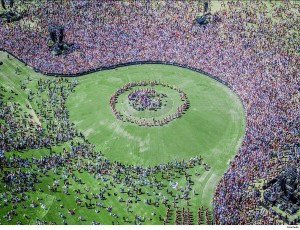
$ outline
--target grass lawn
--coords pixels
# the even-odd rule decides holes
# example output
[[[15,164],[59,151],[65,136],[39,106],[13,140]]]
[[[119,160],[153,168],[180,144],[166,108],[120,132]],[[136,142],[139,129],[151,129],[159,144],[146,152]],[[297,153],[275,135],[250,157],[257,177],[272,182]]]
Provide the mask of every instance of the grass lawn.
[[[206,171],[202,165],[189,168],[189,173],[193,182],[192,188],[194,192],[190,196],[189,207],[193,216],[193,225],[197,222],[197,209],[201,206],[210,210],[215,187],[220,178],[228,166],[228,160],[233,158],[241,143],[245,127],[245,117],[242,105],[239,99],[230,89],[208,77],[190,70],[172,66],[148,64],[124,67],[113,70],[99,72],[76,78],[79,84],[69,96],[67,102],[67,107],[70,121],[74,123],[76,128],[84,134],[87,140],[95,145],[95,151],[101,152],[111,161],[117,160],[126,164],[132,164],[146,166],[164,164],[168,162],[187,160],[197,155],[201,155],[204,162],[208,164],[210,169]],[[100,189],[109,184],[111,178],[106,175],[107,181],[96,180],[93,175],[83,170],[73,172],[77,177],[81,178],[84,184],[79,184],[70,179],[69,195],[62,193],[62,179],[59,183],[61,187],[58,192],[48,191],[47,186],[52,183],[54,178],[61,179],[61,169],[58,169],[58,175],[49,170],[48,176],[40,176],[39,191],[26,193],[30,198],[23,203],[28,207],[32,200],[41,199],[47,206],[46,211],[39,207],[32,209],[22,209],[19,204],[16,210],[20,214],[9,223],[1,218],[11,209],[11,204],[4,206],[1,199],[0,219],[2,224],[16,224],[17,219],[28,224],[35,224],[36,217],[42,220],[51,221],[61,224],[62,219],[58,216],[58,212],[64,213],[67,224],[91,224],[92,220],[98,221],[102,224],[111,224],[117,221],[122,224],[134,224],[134,213],[146,218],[143,224],[163,224],[159,219],[159,215],[165,216],[167,208],[162,204],[158,207],[143,204],[143,199],[156,198],[158,191],[152,186],[143,186],[141,200],[130,205],[130,212],[127,212],[125,202],[119,202],[116,197],[120,196],[125,200],[129,198],[126,193],[120,193],[120,189],[124,184],[116,184],[108,189],[110,194],[117,193],[117,196],[112,195],[103,201],[104,207],[113,206],[113,212],[120,216],[117,220],[109,214],[105,209],[101,209],[99,214],[95,212],[96,207],[75,206],[74,199],[75,195],[74,190],[88,188],[89,192],[97,193]],[[141,80],[158,80],[177,86],[185,92],[190,102],[190,108],[179,118],[161,127],[143,127],[117,120],[110,110],[109,99],[116,89],[131,81]],[[10,100],[18,103],[26,110],[28,92],[20,89],[20,83],[30,76],[30,80],[27,85],[28,89],[36,90],[37,80],[49,78],[37,73],[15,59],[8,60],[7,54],[0,52],[0,58],[4,63],[0,68],[0,84],[6,88],[15,90],[19,94]],[[166,107],[156,113],[143,111],[142,116],[163,116],[164,111],[167,113],[173,110],[179,102],[177,93],[166,90],[167,98]],[[23,157],[40,156],[49,154],[49,149],[39,149],[20,152],[14,151],[6,153],[7,157],[14,153]],[[126,94],[117,107],[124,112],[133,114],[137,117],[141,116],[129,106],[128,107]],[[154,175],[164,183],[165,188],[160,190],[162,194],[168,196],[165,190],[170,188],[174,192],[170,199],[174,198],[179,191],[171,188],[167,179],[161,179],[159,175]],[[179,186],[185,186],[185,177],[180,173],[171,175],[171,180],[177,182]],[[28,112],[35,116],[38,111],[34,99]],[[53,147],[54,152],[61,152],[63,147],[69,148],[70,141],[59,146]],[[171,213],[168,220],[168,224],[174,224],[175,209],[171,209]],[[178,200],[177,206],[187,208],[187,203],[183,200]],[[66,209],[75,209],[75,215],[68,215]],[[2,180],[0,193],[6,191]],[[78,222],[79,215],[84,217],[85,221]],[[164,87],[157,87],[157,91],[164,92]],[[128,217],[129,222],[124,223],[122,217]],[[14,71],[17,67],[21,70],[19,74]],[[24,213],[29,215],[30,219],[24,218]],[[154,209],[156,215],[150,215]],[[60,203],[65,206],[60,209]],[[207,223],[202,219],[203,225]]]
[[[86,137],[112,160],[120,160],[126,163],[145,165],[153,165],[175,160],[188,159],[198,154],[202,155],[208,164],[214,166],[217,174],[221,175],[226,167],[226,163],[236,152],[242,137],[244,128],[244,117],[242,105],[237,96],[228,88],[210,78],[190,70],[171,66],[159,65],[136,65],[92,74],[78,78],[79,84],[67,102],[70,113],[70,120],[75,123],[75,127],[84,133]],[[120,87],[129,82],[141,80],[159,80],[181,88],[186,93],[191,105],[187,112],[178,119],[160,127],[142,127],[115,119],[109,107],[110,96]],[[126,97],[121,99],[116,108],[125,113],[133,113]],[[178,102],[172,102],[179,96],[167,97],[166,115],[172,107],[177,107]],[[161,117],[161,111],[144,113],[136,111],[133,116],[149,117],[151,114],[155,117]],[[168,89],[160,89],[161,92],[173,93]]]

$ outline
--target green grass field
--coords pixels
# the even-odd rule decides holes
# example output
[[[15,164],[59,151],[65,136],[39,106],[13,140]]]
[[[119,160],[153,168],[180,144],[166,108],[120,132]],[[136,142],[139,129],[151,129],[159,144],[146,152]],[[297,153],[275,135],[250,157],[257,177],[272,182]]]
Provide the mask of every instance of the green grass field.
[[[102,153],[111,161],[118,161],[128,164],[147,166],[158,165],[177,160],[187,160],[197,155],[201,155],[204,162],[208,164],[211,169],[205,170],[203,166],[191,167],[189,173],[193,182],[192,188],[195,192],[191,194],[189,205],[194,217],[194,224],[196,224],[196,209],[201,206],[212,209],[212,202],[215,186],[228,166],[228,161],[233,158],[241,143],[245,127],[245,116],[242,105],[238,97],[228,88],[216,81],[206,76],[187,69],[172,66],[150,65],[137,65],[99,72],[76,78],[79,84],[69,96],[67,102],[70,121],[75,124],[75,128],[82,132],[88,141],[95,145],[95,150]],[[161,127],[141,127],[130,123],[126,123],[116,119],[110,110],[109,99],[116,89],[131,81],[141,80],[159,80],[179,87],[186,93],[190,103],[190,108],[179,118]],[[90,192],[95,193],[107,183],[96,179],[90,174],[85,171],[74,171],[75,175],[83,180],[84,186],[71,180],[69,195],[63,194],[61,187],[59,192],[48,191],[47,186],[52,183],[53,178],[59,178],[60,173],[56,174],[49,170],[49,175],[41,178],[41,191],[27,194],[31,198],[24,203],[29,206],[30,201],[41,197],[48,210],[44,210],[39,207],[25,211],[18,205],[17,210],[19,215],[9,223],[1,217],[11,209],[11,205],[5,207],[1,199],[0,222],[4,224],[16,224],[17,219],[28,224],[35,224],[35,216],[43,220],[56,222],[61,225],[61,220],[58,215],[59,210],[64,213],[68,224],[91,224],[92,220],[98,221],[102,224],[110,224],[117,221],[103,209],[99,213],[95,213],[95,207],[91,208],[79,207],[74,204],[74,189],[88,188]],[[19,102],[26,111],[27,98],[28,92],[20,89],[20,82],[30,77],[27,87],[35,91],[38,79],[50,78],[37,73],[14,58],[7,59],[7,54],[0,52],[0,58],[4,63],[0,68],[0,84],[9,90],[13,89],[19,93],[11,101]],[[125,224],[133,224],[134,213],[146,218],[143,224],[162,224],[158,217],[165,214],[167,208],[162,205],[154,208],[150,205],[144,205],[143,200],[148,196],[152,197],[156,188],[144,186],[141,201],[131,204],[129,214],[126,210],[125,202],[119,202],[116,196],[112,196],[102,202],[106,206],[113,206],[113,212],[119,215],[118,221],[124,225],[122,217],[128,217],[129,221]],[[10,155],[14,153],[23,157],[49,155],[49,149],[39,149],[20,152],[14,151],[5,154]],[[176,95],[171,92],[167,92],[168,96],[167,100],[166,113],[173,110],[178,102]],[[185,178],[179,173],[171,176],[172,181],[178,182],[179,186],[185,186]],[[124,96],[118,108],[126,113],[132,113]],[[63,147],[69,147],[70,141],[59,146],[53,147],[54,152],[61,152]],[[117,184],[116,187],[109,187],[110,193],[119,192],[123,184]],[[32,110],[27,111],[37,117],[37,106],[31,101]],[[179,208],[188,206],[184,200],[179,200],[177,204]],[[135,112],[135,116],[153,116],[151,112],[145,112],[140,115]],[[168,222],[174,225],[174,208]],[[76,210],[74,215],[65,214],[68,208]],[[1,187],[0,193],[5,191],[4,183],[0,181]],[[168,189],[169,181],[161,179]],[[84,217],[85,221],[78,222],[79,215]],[[154,116],[163,116],[163,109]],[[23,216],[24,211],[30,216],[29,220]],[[124,200],[128,199],[127,194],[121,195]],[[175,190],[171,199],[180,192]],[[19,74],[14,71],[17,67],[21,70]],[[154,209],[157,215],[150,215]],[[64,208],[60,208],[60,204],[64,204]],[[147,196],[146,190],[152,195]],[[162,194],[167,193],[161,189]]]
[[[126,163],[146,165],[154,165],[164,162],[184,159],[186,160],[198,154],[202,155],[209,165],[215,165],[216,174],[221,175],[226,167],[226,163],[237,151],[243,133],[244,123],[243,109],[239,100],[231,90],[210,78],[190,70],[171,66],[159,65],[137,65],[92,74],[78,78],[80,82],[74,93],[69,99],[67,105],[70,112],[70,120],[75,123],[77,128],[83,132],[87,138],[108,156],[112,160],[120,160]],[[114,118],[109,106],[109,99],[116,89],[131,81],[150,80],[156,80],[174,85],[184,90],[190,101],[191,107],[182,117],[161,127],[140,127],[134,124],[125,123]],[[128,106],[126,102],[122,107]],[[119,109],[128,110],[128,108],[123,108]]]

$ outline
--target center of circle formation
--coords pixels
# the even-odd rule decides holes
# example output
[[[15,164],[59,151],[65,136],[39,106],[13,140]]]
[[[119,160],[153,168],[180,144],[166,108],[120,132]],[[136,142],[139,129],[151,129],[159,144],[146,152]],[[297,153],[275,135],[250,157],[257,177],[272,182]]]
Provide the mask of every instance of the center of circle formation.
[[[116,90],[110,98],[110,108],[116,119],[126,122],[135,124],[141,126],[162,126],[181,117],[189,107],[189,101],[185,92],[176,86],[168,83],[154,80],[155,81],[139,81],[129,82]]]
[[[163,98],[167,97],[167,95],[163,93],[159,93],[153,88],[139,88],[139,89],[132,91],[128,96],[129,105],[133,107],[135,110],[140,111],[149,110],[156,111],[161,108],[163,103],[162,100]]]

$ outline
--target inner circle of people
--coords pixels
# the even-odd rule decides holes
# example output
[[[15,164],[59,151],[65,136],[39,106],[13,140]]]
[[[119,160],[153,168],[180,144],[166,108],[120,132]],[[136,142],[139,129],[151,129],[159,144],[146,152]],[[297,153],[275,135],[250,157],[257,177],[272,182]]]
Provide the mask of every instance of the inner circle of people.
[[[175,120],[181,116],[182,116],[183,112],[187,110],[189,106],[189,102],[185,92],[181,89],[174,85],[173,85],[155,80],[153,81],[135,81],[127,83],[121,87],[116,90],[110,99],[110,107],[112,112],[117,119],[125,122],[129,122],[141,126],[160,126],[164,125],[173,120]],[[147,110],[152,111],[156,111],[162,108],[162,99],[168,97],[167,94],[157,92],[153,87],[157,86],[159,85],[169,88],[178,92],[182,102],[177,108],[175,112],[164,117],[159,119],[152,117],[152,119],[139,118],[125,115],[116,109],[116,105],[118,101],[118,97],[126,91],[132,90],[135,87],[146,87],[144,88],[139,88],[134,90],[128,94],[128,102],[131,107],[138,111],[143,111]]]
[[[140,88],[136,90],[135,90],[128,95],[128,99],[129,103],[135,110],[140,111],[148,110],[152,111],[156,111],[161,108],[163,104],[161,99],[167,97],[167,95],[163,93],[159,93],[153,88]]]

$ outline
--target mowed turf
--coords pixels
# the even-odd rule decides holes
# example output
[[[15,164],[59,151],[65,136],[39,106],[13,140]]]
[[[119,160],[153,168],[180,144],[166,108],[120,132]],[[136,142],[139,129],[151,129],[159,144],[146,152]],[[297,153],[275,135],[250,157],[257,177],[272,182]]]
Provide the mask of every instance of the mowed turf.
[[[102,151],[110,160],[117,160],[125,163],[146,166],[159,164],[182,159],[186,160],[197,155],[201,155],[206,163],[211,167],[210,171],[195,178],[195,187],[201,196],[195,198],[194,202],[204,204],[211,207],[214,190],[221,177],[228,166],[228,162],[236,153],[241,143],[245,127],[245,115],[241,102],[235,93],[227,87],[209,77],[191,70],[167,65],[148,64],[146,65],[135,65],[86,75],[78,78],[79,84],[72,95],[68,98],[67,104],[71,121],[75,123],[75,127],[85,134],[88,140],[93,143],[98,151]],[[141,127],[130,123],[126,123],[115,118],[110,109],[109,103],[111,95],[120,87],[130,81],[159,80],[179,87],[186,93],[190,103],[190,107],[182,117],[161,127]]]
[[[70,120],[75,123],[75,127],[82,131],[89,140],[111,160],[117,160],[127,163],[147,166],[163,163],[170,161],[186,159],[200,154],[209,165],[214,169],[216,174],[220,176],[226,168],[228,160],[236,153],[243,135],[245,124],[243,108],[239,98],[228,88],[211,78],[187,69],[164,65],[149,64],[124,67],[113,70],[99,72],[78,78],[79,84],[72,95],[68,98],[67,104],[70,114]],[[181,88],[187,95],[190,102],[190,108],[179,118],[161,127],[143,127],[117,120],[111,112],[109,104],[111,95],[120,87],[129,82],[144,80],[159,80]],[[118,109],[126,109],[129,105],[117,105]],[[159,117],[163,116],[159,110]],[[177,107],[178,102],[172,105]],[[126,100],[121,101],[125,104]]]
[[[75,92],[70,95],[67,104],[71,121],[75,123],[75,127],[82,131],[88,140],[95,144],[97,151],[102,151],[109,160],[116,160],[126,163],[131,163],[145,166],[165,163],[169,161],[187,159],[200,154],[205,162],[211,167],[207,172],[202,165],[188,170],[194,183],[192,187],[195,192],[190,195],[189,207],[194,217],[193,225],[197,221],[196,217],[197,209],[201,206],[212,209],[212,200],[215,187],[228,165],[227,163],[236,153],[242,139],[245,125],[245,118],[241,103],[236,95],[228,88],[206,76],[189,70],[171,66],[161,65],[137,65],[109,71],[104,71],[76,78],[80,84],[75,88]],[[190,107],[182,117],[162,127],[141,127],[116,120],[109,107],[109,100],[114,91],[129,81],[146,80],[154,80],[154,79],[173,84],[184,90],[190,102]],[[23,209],[19,206],[16,210],[19,214],[17,218],[26,224],[35,224],[35,217],[60,224],[62,220],[58,215],[59,210],[64,213],[68,224],[91,224],[93,219],[104,224],[110,224],[116,220],[105,211],[101,209],[100,213],[95,213],[94,208],[89,209],[74,205],[75,189],[88,187],[94,194],[107,183],[97,180],[89,173],[76,171],[75,174],[86,184],[80,185],[70,179],[70,195],[63,194],[61,188],[59,192],[48,191],[47,186],[56,178],[61,176],[49,171],[49,176],[40,178],[42,182],[38,185],[42,192],[28,192],[29,198],[25,204],[28,208],[31,201],[40,197],[47,206],[46,212],[39,207],[32,209]],[[31,69],[13,58],[7,59],[6,53],[0,52],[0,60],[4,60],[4,65],[0,66],[0,84],[19,93],[12,100],[20,103],[23,109],[28,102],[26,93],[20,89],[20,82],[30,76],[29,88],[35,89],[38,79],[47,77],[36,73]],[[159,219],[159,214],[164,217],[167,208],[162,205],[156,208],[151,205],[143,205],[143,200],[152,197],[142,194],[140,202],[135,203],[130,206],[131,213],[126,212],[125,202],[118,202],[117,197],[113,196],[103,202],[105,206],[114,206],[114,212],[119,214],[121,223],[121,217],[129,217],[129,222],[125,224],[133,224],[134,214],[146,217],[144,224],[163,224]],[[38,149],[19,152],[15,151],[5,154],[9,155],[14,153],[23,157],[39,156],[49,154],[49,149]],[[181,175],[172,176],[172,181],[178,182],[179,186],[186,186],[185,178]],[[63,147],[69,148],[70,143],[66,143],[60,146],[53,147],[54,152],[61,152]],[[10,210],[12,206],[5,206],[0,209],[1,216],[5,214]],[[185,200],[179,200],[177,204],[179,208],[187,208]],[[121,185],[117,184],[115,188],[111,188],[110,193],[119,193]],[[144,186],[142,192],[148,191],[152,195],[154,188]],[[75,209],[76,214],[72,216],[66,213],[66,209]],[[168,223],[174,224],[174,208],[172,213]],[[1,218],[3,224],[16,224],[16,221],[6,222]],[[6,191],[4,184],[0,182],[1,187],[0,192]],[[79,222],[78,218],[81,214],[86,221]],[[23,215],[25,211],[31,218],[27,220]],[[16,66],[20,68],[20,74],[15,73]],[[127,194],[119,194],[122,198],[127,199]],[[37,110],[34,102],[31,107]],[[173,189],[174,195],[180,192]],[[155,211],[156,215],[152,216],[151,211]],[[170,189],[166,179],[164,183]],[[65,208],[59,208],[62,203]],[[30,113],[34,115],[33,109]],[[162,193],[166,193],[163,188]]]

